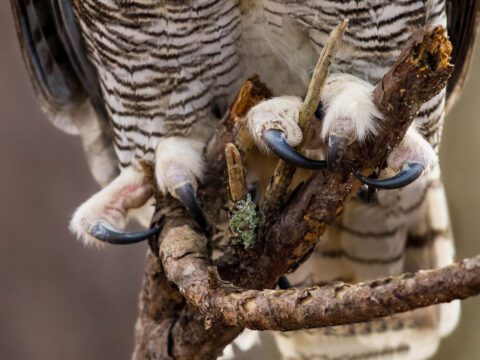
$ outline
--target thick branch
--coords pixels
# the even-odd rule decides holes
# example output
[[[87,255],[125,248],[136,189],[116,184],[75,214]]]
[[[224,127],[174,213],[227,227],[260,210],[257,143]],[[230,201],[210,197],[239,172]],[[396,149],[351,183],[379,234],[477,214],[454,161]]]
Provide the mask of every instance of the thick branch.
[[[266,240],[265,250],[253,264],[232,269],[231,263],[219,268],[223,279],[233,279],[236,284],[248,288],[273,287],[279,276],[293,267],[313,248],[326,227],[335,219],[343,204],[355,187],[355,180],[351,174],[352,168],[368,169],[382,164],[390,149],[395,147],[402,138],[422,104],[434,96],[444,87],[452,69],[448,61],[451,47],[442,29],[438,28],[428,34],[423,32],[416,35],[399,60],[376,88],[374,94],[374,101],[385,116],[381,133],[369,146],[353,143],[345,151],[344,168],[337,172],[318,173],[297,191]],[[428,299],[420,297],[415,301],[413,294],[408,307],[397,298],[397,303],[377,303],[366,297],[362,304],[361,284],[354,288],[359,292],[359,306],[348,296],[341,301],[338,293],[331,296],[332,288],[311,289],[309,293],[304,290],[280,292],[247,290],[222,283],[211,269],[209,260],[199,247],[206,240],[184,229],[183,236],[173,233],[166,237],[169,241],[163,244],[161,252],[167,276],[178,285],[187,300],[206,316],[231,324],[274,329],[296,329],[304,327],[332,325],[335,320],[321,313],[315,314],[314,308],[331,310],[329,302],[337,295],[337,305],[348,305],[357,311],[366,306],[356,319],[339,317],[338,324],[353,321],[361,321],[435,303],[440,299],[445,302],[465,293],[464,287],[455,290],[441,289],[452,296],[451,298],[439,298],[438,287],[447,283],[442,280],[434,284],[437,288]],[[469,287],[467,283],[454,282],[448,285]],[[183,269],[196,269],[195,273],[186,273]],[[337,315],[347,310],[339,306]],[[304,313],[298,309],[299,304],[305,306]],[[400,281],[396,289],[406,285]],[[471,293],[477,293],[475,285]],[[177,240],[170,242],[171,235]],[[310,301],[316,304],[310,308]],[[420,285],[424,278],[419,277]]]
[[[367,321],[423,307],[469,297],[480,293],[480,256],[462,261],[441,269],[424,271],[352,285],[344,283],[334,283],[327,286],[302,289],[292,289],[284,291],[270,290],[262,291],[241,289],[219,279],[214,267],[210,266],[209,258],[206,249],[206,239],[185,226],[171,229],[161,246],[160,252],[166,272],[171,280],[178,285],[182,293],[206,318],[208,323],[222,322],[231,326],[246,327],[257,330],[275,330],[286,331],[348,324]]]

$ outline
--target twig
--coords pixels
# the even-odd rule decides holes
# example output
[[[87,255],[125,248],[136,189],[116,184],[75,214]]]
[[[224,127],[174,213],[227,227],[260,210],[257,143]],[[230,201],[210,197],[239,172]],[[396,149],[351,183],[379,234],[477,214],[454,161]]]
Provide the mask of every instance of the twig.
[[[326,44],[322,49],[311,79],[304,102],[300,111],[298,124],[302,131],[303,135],[303,139],[302,143],[299,147],[300,150],[307,144],[310,139],[311,130],[310,125],[320,101],[323,87],[328,76],[331,65],[339,48],[342,41],[343,35],[348,25],[348,20],[345,20],[335,28],[334,28],[330,34]],[[294,166],[282,160],[279,160],[266,191],[265,197],[261,208],[262,216],[262,227],[268,226],[271,222],[278,214],[287,194],[287,190],[290,185],[296,169]]]
[[[302,108],[300,110],[298,123],[303,132],[307,132],[310,131],[310,124],[319,105],[321,98],[323,87],[328,76],[331,65],[341,44],[343,36],[350,20],[346,19],[332,30],[326,43],[321,52],[312,76]],[[309,140],[309,136],[304,136],[303,145]]]

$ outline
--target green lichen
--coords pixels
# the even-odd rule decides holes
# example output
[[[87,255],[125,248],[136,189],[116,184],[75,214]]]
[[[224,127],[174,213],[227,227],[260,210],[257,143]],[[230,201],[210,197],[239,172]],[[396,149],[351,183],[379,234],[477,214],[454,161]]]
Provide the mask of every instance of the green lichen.
[[[248,248],[254,244],[256,239],[256,231],[259,221],[255,203],[251,199],[250,195],[247,195],[247,199],[236,202],[230,218],[229,227],[233,234],[232,241],[235,244],[243,244],[244,248]]]

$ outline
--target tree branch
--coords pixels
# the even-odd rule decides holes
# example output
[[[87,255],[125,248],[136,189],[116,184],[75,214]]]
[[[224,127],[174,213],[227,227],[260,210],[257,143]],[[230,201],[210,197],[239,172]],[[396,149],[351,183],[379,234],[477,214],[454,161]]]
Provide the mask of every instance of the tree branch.
[[[163,222],[163,229],[158,239],[150,244],[152,249],[147,255],[146,265],[139,303],[139,313],[135,329],[135,347],[132,359],[136,360],[207,359],[215,359],[225,347],[241,332],[243,328],[226,327],[220,323],[212,324],[210,328],[205,329],[205,318],[188,305],[176,286],[168,281],[158,255],[158,243],[161,243],[170,229],[182,226],[196,227],[177,200],[156,193],[156,211],[152,223]],[[259,80],[258,76],[253,76],[244,83],[229,111],[219,124],[216,133],[209,144],[205,154],[208,166],[203,184],[198,191],[203,203],[210,205],[204,208],[211,219],[216,219],[220,210],[228,199],[227,182],[227,172],[225,147],[235,139],[240,142],[241,148],[245,149],[248,139],[239,122],[251,108],[261,101],[272,96],[270,90]],[[235,134],[238,130],[242,134]]]
[[[480,293],[480,256],[462,261],[441,269],[421,271],[415,274],[405,274],[353,285],[340,282],[333,283],[327,286],[285,290],[245,290],[222,281],[211,264],[206,249],[207,239],[185,226],[171,229],[163,241],[160,251],[164,266],[170,279],[178,285],[183,295],[205,316],[207,323],[221,322],[230,326],[245,327],[256,330],[273,330],[284,331],[350,324],[371,320],[432,305],[469,297]]]

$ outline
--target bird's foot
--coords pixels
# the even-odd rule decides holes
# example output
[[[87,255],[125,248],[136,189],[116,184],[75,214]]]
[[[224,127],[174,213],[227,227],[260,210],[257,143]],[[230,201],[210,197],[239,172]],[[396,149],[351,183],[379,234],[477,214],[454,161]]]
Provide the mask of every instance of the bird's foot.
[[[201,141],[178,137],[172,137],[164,140],[159,143],[156,149],[155,171],[157,183],[160,191],[169,193],[183,204],[192,216],[201,229],[208,233],[211,231],[211,227],[200,205],[196,195],[197,185],[197,179],[201,179],[203,174],[204,164],[202,153],[204,145]]]
[[[381,119],[381,115],[373,103],[372,98],[373,86],[367,82],[349,74],[331,74],[327,80],[322,95],[322,111],[324,115],[322,121],[321,137],[324,143],[327,146],[326,157],[329,169],[334,169],[340,166],[346,147],[354,142],[363,142],[369,137],[376,135],[378,130],[378,120]]]
[[[302,142],[302,132],[298,124],[299,112],[302,106],[302,102],[300,98],[289,96],[283,96],[270,99],[262,102],[251,109],[247,116],[247,121],[250,131],[255,142],[258,147],[266,152],[271,151],[280,158],[291,164],[301,168],[312,169],[325,169],[326,162],[310,159],[299,153],[294,148]]]
[[[382,116],[374,104],[372,94],[374,89],[373,85],[353,76],[345,74],[333,74],[328,79],[322,95],[322,101],[324,114],[321,136],[327,147],[326,159],[330,169],[334,169],[341,164],[344,152],[348,145],[356,141],[362,142],[368,138],[376,136],[381,125]],[[382,173],[386,174],[392,170],[398,173],[391,177],[380,179],[372,179],[356,174],[362,183],[374,188],[385,189],[394,189],[403,187],[411,183],[426,171],[432,169],[437,162],[437,156],[427,141],[411,126],[407,133],[399,146],[392,151],[387,161],[388,170]]]
[[[153,188],[150,180],[146,178],[142,170],[133,166],[122,170],[121,174],[107,186],[84,203],[77,209],[72,218],[70,224],[70,230],[81,240],[87,245],[93,245],[100,246],[105,243],[116,244],[130,244],[145,240],[158,233],[158,229],[152,229],[129,233],[124,231],[126,227],[128,210],[142,206],[153,194]]]
[[[382,171],[381,175],[385,175],[392,171],[398,174],[388,178],[373,179],[356,174],[359,179],[365,184],[371,187],[381,189],[394,189],[406,186],[411,183],[423,174],[429,173],[438,163],[438,157],[431,146],[413,126],[411,126],[399,146],[394,149],[390,154],[387,160],[387,169]]]
[[[297,167],[309,169],[323,169],[327,167],[332,170],[338,168],[342,162],[346,148],[354,142],[363,142],[368,138],[375,137],[380,129],[382,116],[373,102],[373,95],[374,86],[367,82],[352,75],[337,73],[329,76],[324,87],[321,98],[321,106],[316,116],[321,118],[320,140],[326,149],[325,161],[309,159],[296,151],[294,147],[300,144],[302,140],[302,132],[298,125],[298,118],[302,103],[300,98],[286,96],[274,98],[260,103],[251,109],[247,116],[247,122],[254,140],[258,147],[274,153],[279,157]],[[388,160],[388,167],[400,171],[394,177],[386,179],[372,179],[356,174],[363,183],[376,188],[391,189],[402,187],[408,185],[420,176],[424,171],[432,168],[437,163],[437,158],[432,148],[412,127],[399,147],[392,152]]]

